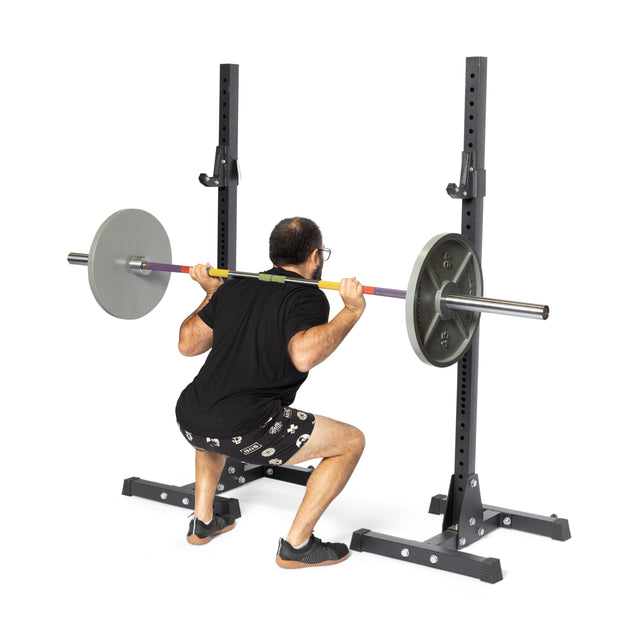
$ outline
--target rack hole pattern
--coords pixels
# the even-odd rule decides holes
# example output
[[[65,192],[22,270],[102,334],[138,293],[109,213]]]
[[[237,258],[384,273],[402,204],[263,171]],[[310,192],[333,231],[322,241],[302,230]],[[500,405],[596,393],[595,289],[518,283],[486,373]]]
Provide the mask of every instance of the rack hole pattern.
[[[466,422],[464,417],[466,413],[466,391],[467,381],[466,377],[467,359],[465,354],[460,363],[460,384],[462,401],[459,407],[459,417],[457,431],[457,438],[460,443],[464,443],[465,439]],[[458,462],[459,472],[456,477],[457,483],[457,492],[463,492],[468,472],[466,465],[465,448],[460,445],[458,452],[459,456]]]
[[[479,111],[482,101],[482,96],[477,94],[479,80],[475,71],[468,69],[466,83],[467,99],[465,109],[465,122],[463,148],[469,151],[476,151],[476,159],[474,169],[484,169],[484,158],[477,157],[477,151],[481,150],[478,146],[479,142],[478,137],[479,132],[475,123],[481,115]],[[463,202],[463,216],[461,232],[475,244],[476,236],[476,205],[472,199],[465,199]],[[481,257],[481,247],[475,247],[479,254]]]
[[[220,268],[227,268],[232,260],[226,240],[229,231],[226,223],[229,219],[230,214],[226,188],[220,188],[218,192],[218,261],[217,266]],[[229,90],[231,79],[227,74],[227,72],[221,71],[220,84],[220,102],[219,135],[220,145],[228,147],[230,143],[229,130],[230,114],[229,110],[232,106],[232,99],[229,98]],[[225,171],[230,172],[229,167]]]

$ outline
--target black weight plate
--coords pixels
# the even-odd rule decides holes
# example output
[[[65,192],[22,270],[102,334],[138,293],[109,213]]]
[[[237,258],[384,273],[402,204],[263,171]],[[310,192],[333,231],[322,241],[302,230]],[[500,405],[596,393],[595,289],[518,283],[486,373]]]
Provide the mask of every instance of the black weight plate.
[[[441,297],[454,294],[482,297],[483,281],[480,262],[470,241],[460,234],[441,234],[429,241],[419,255],[414,265],[407,289],[406,306],[406,322],[410,343],[420,359],[435,366],[446,367],[456,363],[468,349],[478,326],[481,313],[475,312],[450,310],[440,301]]]

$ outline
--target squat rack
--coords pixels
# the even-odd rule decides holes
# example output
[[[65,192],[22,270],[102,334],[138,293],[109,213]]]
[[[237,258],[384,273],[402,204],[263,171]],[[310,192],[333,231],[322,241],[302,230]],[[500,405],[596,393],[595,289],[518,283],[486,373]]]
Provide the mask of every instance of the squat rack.
[[[237,190],[240,178],[238,158],[239,84],[239,64],[220,64],[219,116],[219,133],[212,176],[201,173],[198,179],[204,187],[218,188],[217,253],[217,268],[236,270],[237,224]],[[237,499],[219,495],[263,477],[305,486],[313,468],[276,466],[270,467],[245,463],[239,460],[227,459],[220,480],[214,501],[214,510],[220,514],[230,514],[236,518],[241,517],[240,503]],[[135,496],[193,510],[195,503],[195,483],[179,486],[155,482],[135,477],[124,479],[122,495]]]
[[[503,578],[499,559],[472,555],[462,550],[498,528],[514,529],[565,541],[571,537],[568,520],[553,515],[546,517],[484,504],[481,499],[479,479],[475,469],[478,378],[479,329],[470,347],[458,363],[454,470],[447,495],[439,494],[432,497],[429,512],[443,517],[442,532],[423,542],[390,536],[362,528],[353,533],[350,548],[356,551],[369,552],[477,578],[493,584]],[[486,110],[487,58],[471,57],[466,60],[465,85],[464,144],[459,185],[452,183],[447,186],[447,194],[462,201],[461,232],[472,244],[481,259],[483,209],[486,181],[484,162]],[[198,178],[204,186],[218,188],[218,269],[236,269],[237,189],[240,177],[238,162],[238,119],[239,65],[221,64],[220,72],[219,138],[212,176],[202,173]],[[238,500],[219,495],[259,478],[266,477],[305,486],[314,467],[266,467],[227,459],[214,502],[214,509],[219,513],[229,513],[236,518],[242,516]],[[131,477],[124,481],[122,493],[193,509],[195,483],[182,486],[167,485]]]

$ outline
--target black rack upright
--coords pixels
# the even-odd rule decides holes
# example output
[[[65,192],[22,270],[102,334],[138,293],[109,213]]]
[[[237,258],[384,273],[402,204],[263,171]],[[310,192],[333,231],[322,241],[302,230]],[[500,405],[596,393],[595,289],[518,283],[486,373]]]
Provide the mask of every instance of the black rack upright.
[[[369,552],[477,578],[490,583],[495,583],[502,579],[500,560],[496,558],[487,558],[460,551],[499,527],[519,530],[546,536],[563,541],[571,538],[568,521],[555,516],[545,517],[482,504],[479,480],[475,467],[478,379],[479,327],[470,348],[458,363],[454,468],[447,496],[440,494],[432,497],[429,512],[443,517],[442,532],[424,542],[418,542],[361,529],[354,531],[350,546],[352,550]],[[487,59],[483,57],[471,57],[466,60],[465,84],[464,139],[460,185],[448,184],[447,193],[462,202],[461,233],[473,243],[477,254],[481,258],[482,244],[483,200],[486,185],[484,162],[486,111]]]

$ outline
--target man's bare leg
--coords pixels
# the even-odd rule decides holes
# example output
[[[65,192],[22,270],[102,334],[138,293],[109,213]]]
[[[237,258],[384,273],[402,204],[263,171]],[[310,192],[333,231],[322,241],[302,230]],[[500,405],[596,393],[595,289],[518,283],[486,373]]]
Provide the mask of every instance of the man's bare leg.
[[[215,452],[201,451],[195,451],[195,474],[196,478],[195,487],[195,509],[194,514],[196,518],[207,524],[213,517],[213,502],[219,481],[221,475],[226,461],[225,457]]]
[[[318,458],[323,458],[308,480],[304,497],[286,539],[291,546],[295,547],[306,541],[311,535],[318,521],[328,506],[339,494],[347,483],[359,460],[364,449],[365,441],[363,433],[353,426],[324,417],[316,415],[315,426],[311,436],[305,445],[284,464],[291,465]]]
[[[235,526],[235,520],[227,517],[215,516],[214,523],[213,502],[220,477],[226,461],[226,457],[214,452],[196,451],[196,475],[194,519],[190,522],[187,540],[190,544],[200,545],[205,544],[211,540],[212,536],[228,531]]]

